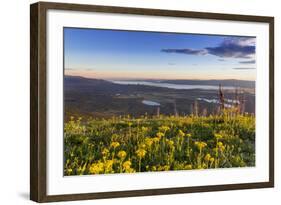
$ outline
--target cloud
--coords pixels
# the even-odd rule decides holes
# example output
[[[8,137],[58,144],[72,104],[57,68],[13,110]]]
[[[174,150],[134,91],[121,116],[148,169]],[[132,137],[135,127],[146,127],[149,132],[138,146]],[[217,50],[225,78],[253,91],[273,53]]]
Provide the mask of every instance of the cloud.
[[[208,52],[210,54],[223,58],[252,58],[255,53],[255,46],[253,38],[248,38],[242,37],[240,38],[234,37],[230,38],[225,38],[224,40],[219,46],[215,47],[209,47],[205,48]]]
[[[204,49],[199,50],[186,48],[184,49],[164,49],[160,50],[163,52],[170,53],[177,53],[181,54],[194,55],[203,55],[207,54],[207,51]]]
[[[252,70],[256,68],[253,67],[237,67],[232,69],[239,70]]]
[[[256,60],[249,60],[247,61],[241,61],[238,63],[243,64],[255,64],[256,62]]]
[[[255,46],[256,40],[255,38],[251,37],[229,37],[225,38],[223,43],[226,44],[235,44],[241,46]]]
[[[193,49],[189,48],[177,49],[164,49],[160,50],[163,52],[170,53],[177,53],[191,55],[204,55],[208,54],[220,57],[221,58],[241,58],[250,59],[254,57],[255,53],[255,38],[241,37],[226,37],[228,38],[224,38],[223,42],[217,46],[215,47],[207,47],[203,49]]]

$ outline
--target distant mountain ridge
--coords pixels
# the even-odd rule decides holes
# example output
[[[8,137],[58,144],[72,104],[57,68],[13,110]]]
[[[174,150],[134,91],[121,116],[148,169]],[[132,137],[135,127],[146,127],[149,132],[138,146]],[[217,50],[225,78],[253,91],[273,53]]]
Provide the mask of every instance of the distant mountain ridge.
[[[150,80],[133,80],[136,81],[143,81],[152,82],[165,83],[183,85],[204,85],[217,86],[220,84],[223,86],[239,87],[246,88],[255,88],[255,81],[239,80],[234,79],[220,80],[169,80],[154,80],[148,79]],[[88,83],[92,85],[95,84],[96,86],[105,84],[113,86],[111,82],[106,80],[100,79],[89,78],[77,76],[72,76],[64,75],[65,83],[80,84],[80,83],[85,84],[83,85],[88,84]]]
[[[248,88],[255,88],[255,81],[239,80],[232,79],[229,79],[225,80],[163,80],[157,81],[163,83],[178,84],[195,85],[213,85],[215,86],[220,84],[223,86],[243,87]]]

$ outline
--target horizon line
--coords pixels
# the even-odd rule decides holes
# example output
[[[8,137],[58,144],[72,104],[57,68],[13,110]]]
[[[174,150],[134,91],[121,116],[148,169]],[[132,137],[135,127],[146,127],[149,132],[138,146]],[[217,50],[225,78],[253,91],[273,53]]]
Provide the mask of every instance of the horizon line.
[[[219,81],[228,80],[241,81],[245,81],[256,82],[255,80],[251,80],[237,79],[233,78],[217,79],[212,79],[214,78],[209,79],[205,79],[189,78],[184,79],[172,78],[162,79],[164,78],[97,78],[89,76],[86,77],[81,75],[74,75],[64,74],[64,77],[78,77],[88,79],[106,80],[159,80],[157,81],[164,80],[189,80],[206,81]]]
[[[239,73],[232,71],[235,73],[214,72],[199,71],[177,72],[172,70],[161,72],[159,70],[139,71],[132,70],[130,71],[117,70],[111,71],[106,70],[104,71],[100,70],[86,69],[74,69],[64,68],[64,74],[75,76],[82,76],[88,78],[92,78],[107,79],[111,80],[114,79],[116,80],[121,79],[125,80],[132,79],[130,80],[141,79],[150,79],[159,80],[157,79],[165,80],[169,80],[173,79],[178,80],[213,80],[211,79],[221,80],[232,79],[239,80],[256,81],[256,75],[246,75],[246,73]]]

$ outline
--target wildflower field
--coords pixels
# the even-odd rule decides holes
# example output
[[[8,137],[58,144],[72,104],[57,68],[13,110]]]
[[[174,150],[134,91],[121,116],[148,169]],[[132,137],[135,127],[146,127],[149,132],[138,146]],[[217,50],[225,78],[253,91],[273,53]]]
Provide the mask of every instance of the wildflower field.
[[[71,117],[69,121],[64,124],[64,175],[80,175],[101,174],[124,173],[177,170],[206,169],[240,167],[250,167],[255,166],[255,116],[247,114],[236,114],[225,112],[221,115],[199,116],[192,115],[186,116],[143,116],[139,118],[133,118],[129,116],[123,117],[113,117],[109,119],[84,119]]]

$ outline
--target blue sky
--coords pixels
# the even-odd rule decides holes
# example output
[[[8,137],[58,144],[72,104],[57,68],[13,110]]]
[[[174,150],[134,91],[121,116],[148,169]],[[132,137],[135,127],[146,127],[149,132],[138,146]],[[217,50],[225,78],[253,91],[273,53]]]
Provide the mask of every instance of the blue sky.
[[[86,77],[109,79],[234,79],[255,80],[255,38],[251,37],[218,36],[214,35],[184,34],[132,31],[102,30],[94,29],[64,28],[64,41],[65,73],[68,75],[78,75]]]

